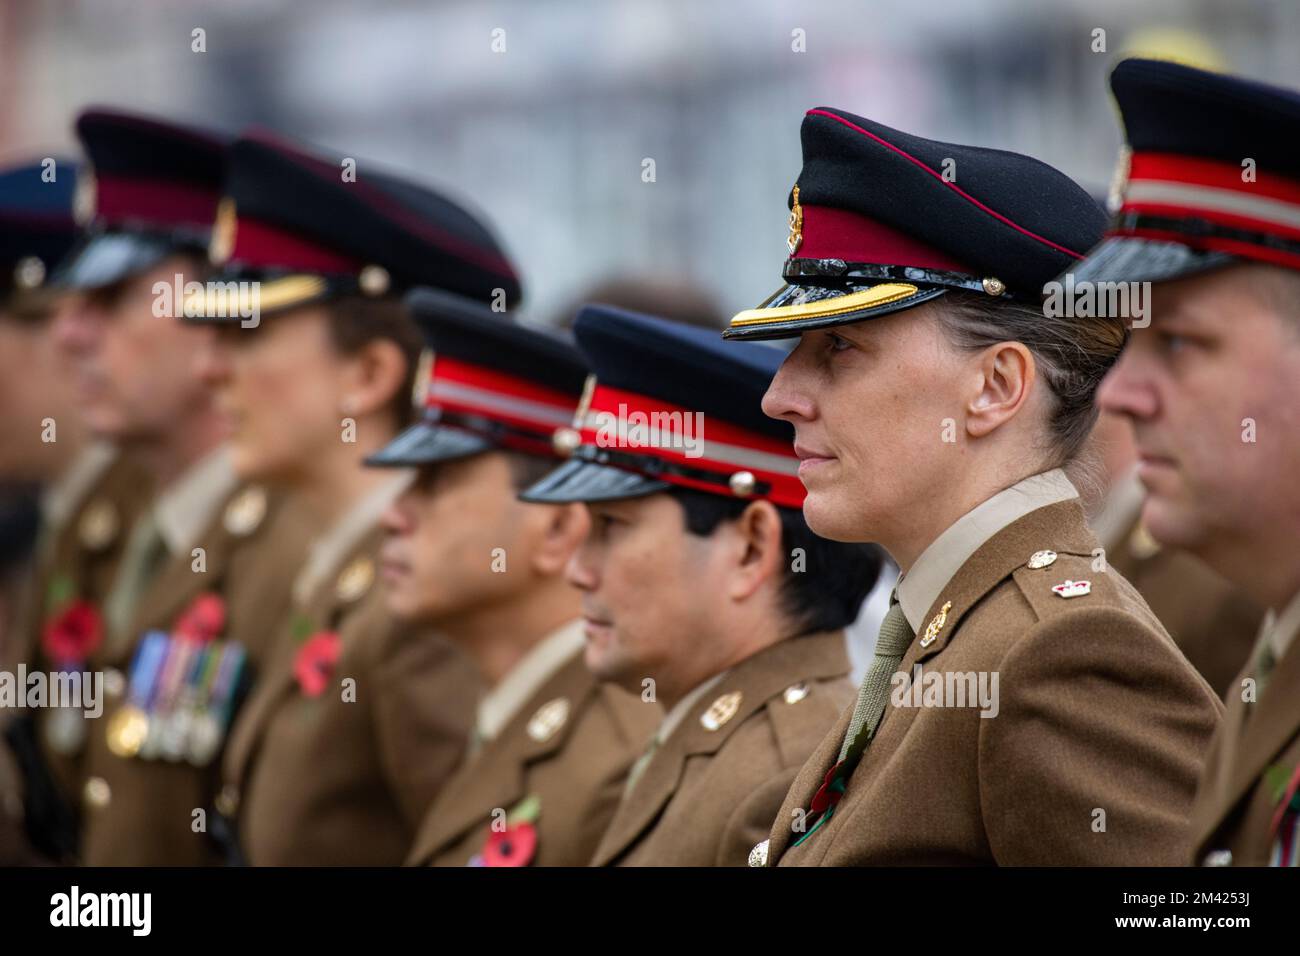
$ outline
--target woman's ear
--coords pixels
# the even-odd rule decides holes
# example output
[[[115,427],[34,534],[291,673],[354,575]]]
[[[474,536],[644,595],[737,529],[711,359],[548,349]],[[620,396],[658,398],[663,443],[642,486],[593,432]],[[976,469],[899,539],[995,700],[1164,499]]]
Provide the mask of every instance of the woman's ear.
[[[1015,341],[1007,341],[989,347],[978,353],[976,375],[977,390],[969,399],[966,406],[966,431],[972,437],[985,437],[1015,416],[1030,394],[1037,373],[1033,356],[1025,344]]]
[[[354,415],[367,415],[382,411],[389,406],[403,387],[407,377],[408,361],[402,349],[391,339],[381,337],[368,341],[349,357],[351,365],[341,402]]]
[[[782,563],[786,558],[782,546],[782,527],[779,513],[774,505],[765,500],[757,500],[750,503],[731,527],[735,537],[734,562],[731,569],[730,598],[738,601],[747,599],[767,581],[780,575]]]

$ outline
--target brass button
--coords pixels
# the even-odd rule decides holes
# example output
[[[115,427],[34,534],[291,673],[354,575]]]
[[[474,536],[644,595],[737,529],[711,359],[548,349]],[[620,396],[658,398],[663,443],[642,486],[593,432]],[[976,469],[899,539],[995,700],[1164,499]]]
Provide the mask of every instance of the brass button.
[[[108,699],[113,700],[120,699],[125,690],[126,684],[125,676],[121,670],[114,668],[106,668],[103,677],[103,688]]]
[[[86,780],[83,790],[83,798],[86,805],[93,809],[102,809],[107,807],[111,802],[112,795],[110,785],[101,777],[92,777]]]
[[[230,784],[225,784],[215,799],[216,809],[224,816],[233,818],[237,814],[240,802],[240,792],[237,786]]]

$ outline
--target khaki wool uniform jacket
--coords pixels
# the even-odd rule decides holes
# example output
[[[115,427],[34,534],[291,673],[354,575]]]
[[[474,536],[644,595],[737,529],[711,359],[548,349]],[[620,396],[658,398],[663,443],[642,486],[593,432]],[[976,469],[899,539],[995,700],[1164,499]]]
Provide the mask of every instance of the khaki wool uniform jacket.
[[[98,445],[92,446],[75,467],[93,469],[94,477],[56,526],[42,526],[31,589],[26,599],[19,636],[28,668],[49,672],[57,665],[45,659],[41,649],[41,633],[59,611],[55,601],[58,592],[66,587],[70,598],[87,601],[101,612],[121,560],[124,544],[134,522],[149,505],[151,482],[145,470],[129,456]],[[42,757],[69,808],[79,808],[83,775],[81,767],[85,744],[70,746],[51,742],[51,710],[40,710],[33,715]],[[88,658],[87,667],[97,671],[103,667],[104,643]]]
[[[620,805],[593,858],[593,865],[648,866],[745,866],[752,846],[766,836],[794,777],[854,696],[843,630],[786,639],[735,665],[687,709],[683,721],[670,731]]]
[[[601,684],[587,671],[581,649],[573,652],[509,716],[501,730],[464,764],[426,813],[407,864],[462,867],[481,854],[497,820],[513,824],[508,816],[529,803],[536,808],[536,847],[530,866],[586,866],[619,803],[629,769],[660,722],[662,709],[609,684]]]
[[[428,630],[400,625],[388,615],[374,568],[383,533],[372,523],[281,623],[265,673],[237,720],[225,758],[218,809],[233,821],[244,860],[251,865],[401,865],[425,811],[462,759],[479,685],[471,664],[461,653]],[[295,673],[295,660],[306,638],[323,630],[339,635],[339,657],[319,695],[306,694]]]
[[[1278,615],[1270,615],[1262,627],[1259,644],[1274,652],[1277,661],[1260,691],[1258,662],[1253,656],[1229,693],[1226,716],[1210,747],[1192,815],[1193,862],[1214,865],[1297,865],[1295,851],[1300,848],[1300,707],[1300,594]],[[1288,861],[1274,859],[1281,842],[1293,848]],[[1255,690],[1253,703],[1243,699],[1249,689]]]
[[[795,780],[772,830],[766,865],[1081,865],[1181,864],[1189,846],[1188,814],[1206,746],[1223,709],[1217,697],[1186,660],[1128,582],[1114,572],[1094,573],[1092,553],[1097,544],[1074,497],[1044,493],[1043,484],[1071,487],[1059,471],[1022,481],[984,505],[1024,501],[1019,517],[999,526],[949,577],[945,569],[920,615],[901,596],[912,574],[922,583],[926,551],[900,583],[900,599],[916,634],[897,668],[921,688],[946,675],[999,676],[996,716],[981,717],[981,706],[917,706],[894,685],[874,740],[849,778],[846,792],[828,821],[813,833],[810,813],[803,833],[791,832],[796,810],[807,808],[836,760],[852,714],[848,709]],[[1067,581],[1089,581],[1090,592],[1062,598],[1052,588]],[[952,527],[966,530],[988,513],[982,505]]]
[[[106,636],[105,712],[88,737],[82,805],[82,858],[86,865],[191,866],[220,864],[224,857],[210,834],[212,794],[218,789],[219,752],[199,767],[185,760],[118,755],[109,744],[114,732],[114,717],[130,700],[130,666],[144,634],[155,629],[171,632],[177,620],[201,594],[218,594],[226,604],[226,626],[218,639],[241,643],[248,653],[247,671],[255,682],[271,635],[271,624],[285,613],[289,599],[292,569],[301,562],[309,529],[299,504],[251,485],[228,491],[193,546],[204,548],[205,571],[195,572],[192,551],[169,555],[135,605],[132,627],[124,634]]]
[[[1264,611],[1236,587],[1189,553],[1162,547],[1152,538],[1140,521],[1142,493],[1123,486],[1114,494],[1119,509],[1125,512],[1114,529],[1093,525],[1106,549],[1107,562],[1136,588],[1187,658],[1221,698],[1227,699],[1256,639]]]

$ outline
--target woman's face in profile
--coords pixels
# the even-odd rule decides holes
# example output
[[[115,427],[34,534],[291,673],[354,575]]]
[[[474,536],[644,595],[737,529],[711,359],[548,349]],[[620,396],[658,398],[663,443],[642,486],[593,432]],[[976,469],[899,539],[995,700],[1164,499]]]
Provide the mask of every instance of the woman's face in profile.
[[[899,534],[910,535],[926,514],[943,511],[951,489],[960,485],[966,446],[963,403],[980,388],[978,369],[971,356],[950,345],[929,304],[892,315],[805,333],[772,382],[762,404],[766,415],[790,421],[795,426],[795,449],[801,460],[800,477],[808,491],[803,513],[813,531],[832,540],[882,543],[887,549]]]

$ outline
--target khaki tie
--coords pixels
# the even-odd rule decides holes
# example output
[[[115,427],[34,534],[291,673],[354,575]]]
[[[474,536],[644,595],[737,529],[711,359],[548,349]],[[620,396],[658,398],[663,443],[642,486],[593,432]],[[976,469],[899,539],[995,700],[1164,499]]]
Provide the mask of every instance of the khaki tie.
[[[845,769],[845,777],[851,771],[872,739],[884,713],[892,678],[903,656],[915,636],[894,593],[891,597],[891,605],[881,624],[875,648],[875,656],[863,680],[847,733],[839,754],[839,762],[849,762]]]
[[[155,516],[150,510],[139,518],[124,549],[121,563],[105,603],[105,612],[110,634],[122,638],[130,627],[139,600],[152,580],[167,553],[167,549]]]

